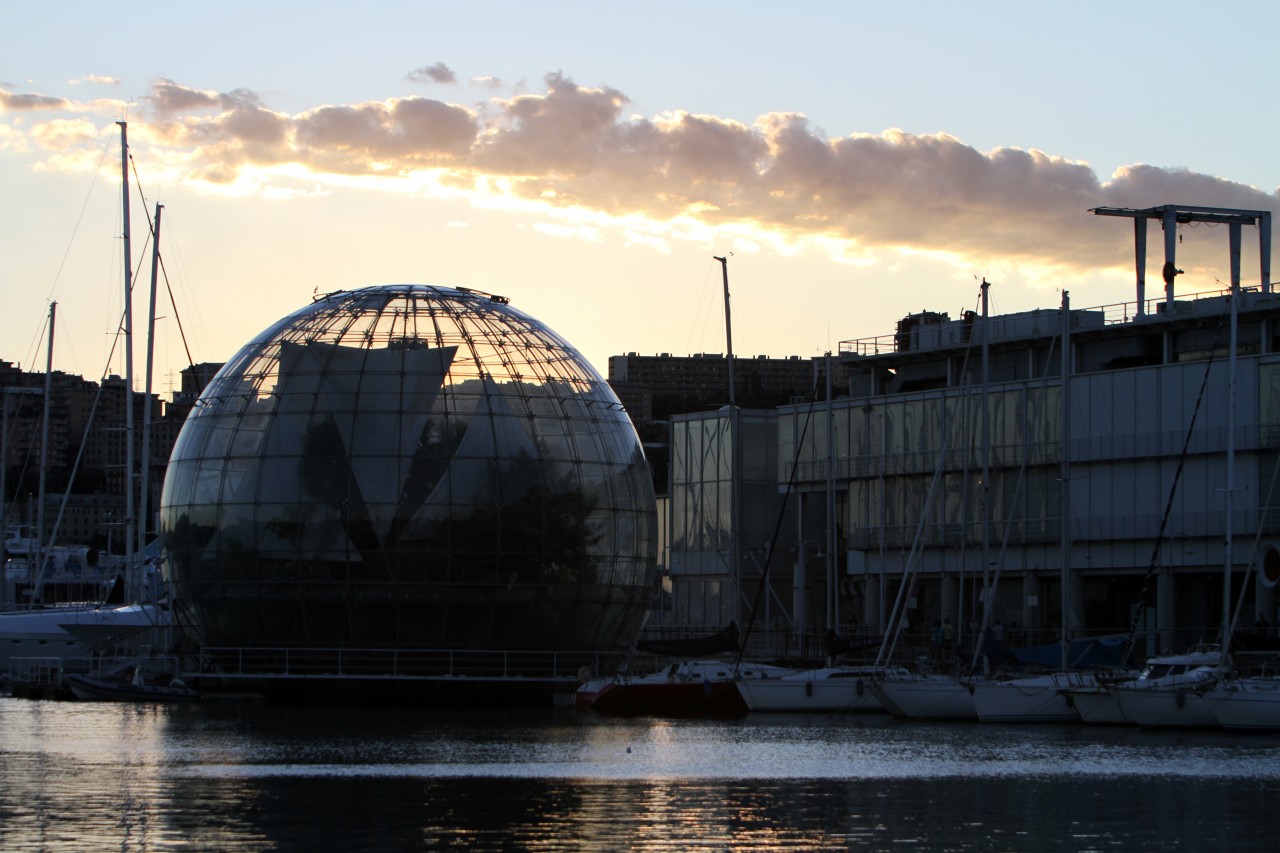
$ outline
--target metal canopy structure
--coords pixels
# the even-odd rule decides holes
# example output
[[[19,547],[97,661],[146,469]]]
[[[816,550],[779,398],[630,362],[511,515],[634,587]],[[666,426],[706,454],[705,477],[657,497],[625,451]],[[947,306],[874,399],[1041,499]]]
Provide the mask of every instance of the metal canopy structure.
[[[1174,301],[1174,283],[1176,276],[1182,272],[1176,266],[1176,225],[1197,222],[1229,225],[1231,280],[1233,292],[1240,282],[1241,226],[1247,224],[1258,228],[1259,234],[1261,288],[1265,292],[1270,292],[1271,212],[1265,211],[1220,208],[1190,205],[1163,205],[1144,209],[1102,207],[1090,209],[1095,215],[1130,217],[1134,220],[1137,298],[1139,316],[1145,313],[1145,273],[1147,220],[1158,220],[1162,222],[1165,239],[1165,261],[1161,271],[1165,286],[1166,304],[1171,308]]]

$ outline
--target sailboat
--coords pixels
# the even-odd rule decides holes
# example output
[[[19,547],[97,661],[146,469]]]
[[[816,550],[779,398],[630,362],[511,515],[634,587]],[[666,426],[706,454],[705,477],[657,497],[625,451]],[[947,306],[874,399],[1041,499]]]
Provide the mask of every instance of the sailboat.
[[[739,689],[740,683],[765,679],[778,679],[794,671],[784,667],[741,661],[736,619],[725,630],[703,640],[715,646],[728,641],[736,657],[733,661],[709,659],[676,661],[656,673],[635,676],[624,670],[607,679],[585,679],[577,692],[575,707],[606,716],[644,716],[737,718],[750,711]],[[727,356],[728,414],[734,452],[739,453],[737,409],[727,256],[715,256],[722,269]],[[740,466],[736,457],[731,466],[731,548],[732,584],[735,602],[741,582],[737,567],[741,565],[739,519]],[[672,650],[660,648],[650,650],[661,652]]]
[[[879,681],[872,685],[872,693],[885,709],[894,716],[925,720],[973,720],[978,717],[973,700],[973,679],[961,680],[957,675],[929,672],[921,673],[888,670]],[[989,482],[988,463],[990,443],[987,404],[989,363],[988,282],[984,279],[981,286],[983,402],[983,483]],[[948,450],[948,439],[944,437],[932,484],[925,502],[908,566],[912,564],[920,543],[920,535]],[[982,539],[984,574],[987,558],[989,519],[989,501],[983,502]],[[898,617],[903,598],[909,587],[908,579],[905,574],[890,622],[902,628]],[[991,598],[984,594],[983,633],[990,621]],[[887,661],[891,647],[887,635],[877,660],[878,665]]]
[[[1214,683],[1230,674],[1230,662],[1226,646],[1232,622],[1231,604],[1232,530],[1234,475],[1234,446],[1238,308],[1241,293],[1237,276],[1233,275],[1229,300],[1229,318],[1230,322],[1226,443],[1225,520],[1222,620],[1223,643],[1215,649],[1206,649],[1211,659],[1189,670],[1189,679],[1176,684],[1151,686],[1138,683],[1123,683],[1110,688],[1124,716],[1137,725],[1149,728],[1165,728],[1220,727],[1219,722],[1205,696]]]
[[[1057,672],[1004,681],[984,681],[973,685],[973,701],[978,718],[984,722],[1077,722],[1080,718],[1068,689],[1080,685],[1091,676],[1070,673],[1068,656],[1069,572],[1070,545],[1068,520],[1070,512],[1069,489],[1069,443],[1070,431],[1069,385],[1071,374],[1070,321],[1069,294],[1064,290],[1062,301],[1061,477],[1062,500],[1060,596],[1061,600],[1060,636],[1061,654],[1061,670]]]
[[[577,706],[605,716],[639,716],[729,718],[745,716],[749,710],[739,690],[740,684],[768,679],[778,679],[793,672],[787,668],[771,665],[712,660],[674,662],[661,672],[633,677],[624,673],[600,683],[586,682],[580,689]]]
[[[864,666],[834,666],[787,673],[780,677],[739,681],[738,688],[748,709],[754,712],[881,712],[887,709],[873,691],[874,685],[886,678],[902,679],[910,675],[909,671],[900,667]]]
[[[145,548],[135,550],[131,478],[126,477],[126,512],[128,516],[126,542],[125,583],[105,601],[95,606],[55,607],[0,613],[0,673],[7,673],[14,682],[21,681],[33,671],[47,670],[51,666],[61,667],[68,659],[84,657],[152,628],[169,626],[171,622],[168,610],[155,600],[128,603],[113,600],[154,585],[145,583],[144,565],[154,571],[160,559],[158,544],[152,544],[148,558]],[[133,469],[131,298],[132,279],[129,234],[129,200],[127,127],[125,122],[117,122],[121,129],[122,200],[124,213],[125,333],[129,338],[126,354],[126,470]],[[52,371],[52,325],[53,311],[51,307],[49,364],[46,370],[46,406],[50,396],[49,381]],[[44,528],[41,520],[36,529]]]
[[[1203,698],[1218,724],[1226,729],[1256,731],[1280,731],[1280,675],[1264,675],[1221,680],[1205,693]]]
[[[1280,675],[1265,672],[1265,665],[1260,675],[1230,675],[1220,678],[1202,693],[1203,700],[1220,726],[1227,729],[1251,731],[1280,731]],[[1233,618],[1225,637],[1228,641],[1234,638],[1245,606],[1246,593],[1259,553],[1259,541],[1266,527],[1266,509],[1260,524]],[[1280,465],[1273,472],[1270,485],[1262,503],[1262,507],[1271,507],[1277,484],[1280,479]]]

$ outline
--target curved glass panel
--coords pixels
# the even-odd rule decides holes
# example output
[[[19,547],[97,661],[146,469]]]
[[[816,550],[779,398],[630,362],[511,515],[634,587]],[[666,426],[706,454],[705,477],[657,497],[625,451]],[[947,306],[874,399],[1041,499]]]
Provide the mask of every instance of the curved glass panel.
[[[275,324],[236,354],[212,380],[183,427],[172,454],[161,503],[161,530],[170,552],[171,592],[177,616],[208,646],[271,646],[584,650],[623,649],[635,639],[648,606],[656,546],[655,500],[636,432],[611,389],[577,351],[547,327],[497,298],[475,292],[419,285],[392,285],[331,294]]]

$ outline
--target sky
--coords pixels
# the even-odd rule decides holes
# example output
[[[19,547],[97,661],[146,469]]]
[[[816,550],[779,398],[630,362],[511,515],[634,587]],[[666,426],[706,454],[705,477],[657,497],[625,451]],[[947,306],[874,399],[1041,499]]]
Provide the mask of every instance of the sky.
[[[43,370],[48,303],[58,302],[53,367],[92,378],[126,369],[118,336],[124,306],[119,121],[127,121],[131,157],[135,372],[141,388],[151,259],[146,218],[163,204],[153,390],[167,395],[188,362],[225,361],[267,326],[324,293],[386,283],[442,284],[499,294],[566,337],[605,376],[609,355],[726,351],[721,256],[727,258],[735,355],[818,356],[847,341],[889,334],[908,313],[977,310],[981,280],[989,280],[991,313],[1058,307],[1065,288],[1075,309],[1135,300],[1133,229],[1128,220],[1092,215],[1091,208],[1177,204],[1278,211],[1277,70],[1269,36],[1280,30],[1280,3],[1247,1],[1220,8],[1199,3],[853,2],[478,2],[66,3],[58,16],[39,4],[0,0],[0,359]],[[1180,228],[1178,293],[1217,292],[1231,279],[1224,227]],[[1156,224],[1148,232],[1147,297],[1159,296],[1163,242]],[[1258,234],[1245,230],[1242,283],[1259,282]]]

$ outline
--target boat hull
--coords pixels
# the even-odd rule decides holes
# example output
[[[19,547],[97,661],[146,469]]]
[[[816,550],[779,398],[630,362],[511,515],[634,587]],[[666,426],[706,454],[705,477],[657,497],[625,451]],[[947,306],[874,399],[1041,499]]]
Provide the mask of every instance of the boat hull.
[[[1131,721],[1126,718],[1114,696],[1102,686],[1095,688],[1072,688],[1070,692],[1075,708],[1082,722],[1089,725],[1130,725]]]
[[[953,678],[929,676],[910,680],[886,680],[873,687],[872,691],[888,711],[896,716],[914,719],[943,720],[977,720],[977,713],[974,704],[970,686]]]
[[[1166,688],[1116,686],[1112,689],[1124,716],[1135,724],[1147,728],[1216,728],[1220,725],[1211,708],[1197,691],[1190,686]]]
[[[589,707],[593,712],[607,716],[648,716],[736,718],[747,715],[748,709],[734,681],[704,681],[663,683],[641,682],[613,682],[602,688]]]
[[[1004,682],[987,682],[974,684],[972,696],[975,712],[982,722],[1052,723],[1079,722],[1081,717],[1075,708],[1071,697],[1051,676]]]
[[[168,613],[152,605],[131,605],[120,607],[51,607],[43,609],[0,613],[0,673],[13,671],[15,659],[28,658],[56,659],[63,660],[84,655],[109,643],[122,641],[149,628],[162,627],[168,624]]]
[[[1253,731],[1280,731],[1280,679],[1272,678],[1246,679],[1220,687],[1207,694],[1206,701],[1219,724],[1227,729]]]
[[[198,700],[197,691],[185,687],[150,685],[139,685],[75,674],[67,676],[68,687],[77,698],[83,701],[102,701],[156,703],[177,703],[194,702]]]
[[[751,712],[824,712],[828,713],[849,712],[882,712],[886,709],[871,689],[876,677],[873,673],[854,673],[818,670],[811,673],[802,673],[777,679],[742,680],[738,685],[742,698]]]

